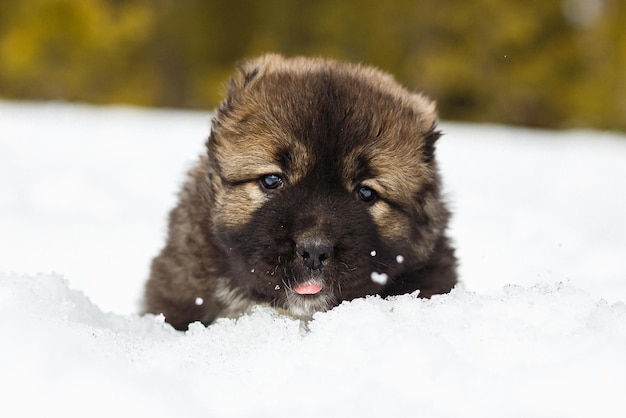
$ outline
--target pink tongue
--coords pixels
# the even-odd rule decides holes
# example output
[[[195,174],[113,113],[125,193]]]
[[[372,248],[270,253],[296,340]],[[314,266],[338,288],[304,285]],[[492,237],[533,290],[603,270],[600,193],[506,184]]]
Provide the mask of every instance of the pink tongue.
[[[317,282],[310,281],[302,284],[298,285],[293,289],[296,293],[304,295],[305,294],[316,294],[322,290],[322,285]]]

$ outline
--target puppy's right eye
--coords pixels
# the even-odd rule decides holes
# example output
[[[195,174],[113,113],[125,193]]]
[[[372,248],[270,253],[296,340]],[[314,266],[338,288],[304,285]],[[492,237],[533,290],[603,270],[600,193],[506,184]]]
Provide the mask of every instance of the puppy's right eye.
[[[377,195],[376,191],[366,186],[361,186],[357,191],[358,198],[365,202],[371,203],[372,202],[376,199],[378,195]]]
[[[266,189],[271,190],[281,190],[285,187],[282,179],[279,175],[275,174],[272,174],[261,177],[260,181],[262,186]]]

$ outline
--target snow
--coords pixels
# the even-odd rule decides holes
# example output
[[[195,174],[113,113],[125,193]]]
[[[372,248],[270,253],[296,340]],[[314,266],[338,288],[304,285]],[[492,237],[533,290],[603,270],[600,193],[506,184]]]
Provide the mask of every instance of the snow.
[[[375,271],[371,273],[370,277],[372,281],[379,284],[384,285],[386,284],[388,279],[388,275],[384,273],[380,273]]]
[[[315,316],[308,325],[264,307],[236,320],[221,320],[208,328],[195,323],[186,334],[172,330],[161,317],[136,315],[150,260],[164,242],[165,218],[185,173],[201,151],[210,126],[208,113],[96,107],[72,105],[0,102],[0,416],[159,416],[284,417],[300,416],[557,417],[626,417],[623,395],[626,390],[626,272],[626,135],[587,131],[551,132],[498,126],[445,123],[438,152],[447,194],[454,210],[451,234],[458,247],[462,284],[449,294],[426,300],[406,295],[385,300],[375,297],[356,300]]]

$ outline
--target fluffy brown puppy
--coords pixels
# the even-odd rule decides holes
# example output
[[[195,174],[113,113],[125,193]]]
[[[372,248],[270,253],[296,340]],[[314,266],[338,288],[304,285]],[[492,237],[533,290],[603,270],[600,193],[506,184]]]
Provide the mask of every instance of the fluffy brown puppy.
[[[388,75],[373,68],[320,59],[292,58],[270,55],[242,64],[230,82],[227,95],[214,117],[207,148],[182,189],[177,207],[171,212],[166,246],[152,262],[151,276],[146,286],[145,312],[164,314],[167,321],[179,330],[196,320],[208,325],[217,317],[234,317],[255,304],[266,304],[303,318],[331,308],[342,301],[375,294],[386,296],[418,291],[423,298],[450,291],[456,282],[456,258],[445,232],[450,214],[441,197],[441,183],[434,157],[435,143],[440,135],[436,128],[436,105],[422,95],[408,92]]]

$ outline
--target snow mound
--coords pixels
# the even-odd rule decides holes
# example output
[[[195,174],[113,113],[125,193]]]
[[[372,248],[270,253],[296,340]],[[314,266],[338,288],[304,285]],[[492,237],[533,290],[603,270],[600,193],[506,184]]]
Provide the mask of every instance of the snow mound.
[[[0,361],[3,401],[0,411],[12,411],[24,416],[46,415],[51,411],[62,411],[69,416],[89,415],[104,416],[140,414],[154,416],[188,415],[253,417],[264,416],[471,416],[568,417],[620,416],[624,409],[621,398],[626,388],[626,362],[622,359],[626,348],[626,306],[622,303],[608,304],[568,285],[509,286],[487,297],[458,288],[451,293],[426,300],[407,295],[385,299],[376,297],[354,300],[325,313],[319,313],[307,324],[263,306],[238,319],[222,319],[207,328],[194,323],[188,332],[176,332],[158,316],[125,316],[103,312],[80,292],[70,289],[67,282],[58,275],[31,276],[4,274],[0,276],[0,330],[3,339]]]
[[[451,293],[426,300],[406,295],[385,300],[375,297],[355,300],[316,316],[307,324],[262,307],[236,320],[220,320],[208,328],[194,323],[187,333],[176,332],[159,317],[135,315],[152,258],[163,245],[167,213],[174,205],[183,176],[201,151],[209,130],[210,115],[206,112],[186,112],[50,103],[0,103],[0,409],[0,416],[134,416],[305,417],[309,416],[416,417],[625,417],[623,395],[626,391],[626,279],[624,267],[626,244],[626,135],[586,131],[554,132],[498,126],[442,123],[443,136],[437,150],[446,192],[454,213],[449,235],[457,245],[462,284]]]

